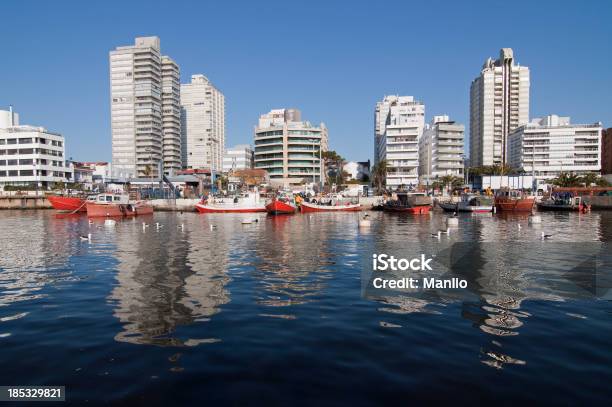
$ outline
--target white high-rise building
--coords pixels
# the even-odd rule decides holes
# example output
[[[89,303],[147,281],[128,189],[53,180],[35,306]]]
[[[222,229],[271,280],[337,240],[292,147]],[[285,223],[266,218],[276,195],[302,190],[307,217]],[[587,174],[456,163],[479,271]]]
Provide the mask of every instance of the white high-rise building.
[[[534,174],[537,179],[547,179],[556,177],[562,172],[570,172],[576,174],[581,174],[593,172],[599,173],[601,169],[601,146],[602,124],[570,124],[570,117],[560,117],[556,115],[551,115],[544,118],[536,118],[529,123],[515,129],[509,136],[509,163],[513,168],[522,169],[528,174]]]
[[[164,171],[167,174],[173,174],[180,170],[182,166],[181,147],[181,118],[180,95],[180,73],[178,65],[169,57],[163,55],[161,68],[162,76],[162,115],[163,149]]]
[[[162,105],[162,57],[160,53],[160,41],[158,37],[137,37],[134,45],[118,47],[110,53],[111,105],[111,120],[113,169],[117,177],[136,177],[158,176],[158,165],[160,161],[169,166],[163,171],[168,172],[176,167],[175,151],[177,146],[174,135],[176,124],[169,125],[176,113],[170,112],[170,122],[164,127]],[[164,75],[167,85],[171,83],[178,74],[178,67],[170,58],[164,57]],[[176,108],[171,100],[175,95],[175,90],[171,90],[166,96],[165,109],[169,111]],[[164,129],[167,128],[167,137],[165,142]],[[169,156],[164,157],[165,150]]]
[[[236,170],[250,169],[253,168],[253,160],[254,154],[253,150],[251,146],[246,144],[241,145],[237,145],[226,150],[223,159],[223,172],[226,173]]]
[[[45,188],[56,182],[71,182],[71,170],[66,166],[65,157],[65,144],[63,135],[50,132],[42,127],[23,125],[19,125],[19,115],[11,110],[0,110],[0,187],[7,185],[27,185]]]
[[[255,129],[254,142],[254,165],[256,169],[265,169],[268,173],[272,182],[278,185],[288,186],[292,184],[313,183],[321,183],[323,168],[320,153],[328,150],[328,132],[324,123],[314,127],[310,122],[301,121],[301,112],[296,109],[274,109],[268,113],[260,116],[258,125]]]
[[[464,148],[464,125],[456,123],[450,120],[448,115],[443,115],[439,116],[434,116],[430,124],[426,125],[419,144],[419,176],[421,183],[430,183],[433,179],[447,175],[463,176]]]
[[[415,100],[412,96],[394,96],[385,96],[384,100],[377,103],[375,113],[375,159],[376,163],[386,159],[388,169],[386,179],[386,187],[396,189],[401,186],[416,186],[418,182],[419,154],[419,143],[424,127],[425,104]]]
[[[184,168],[196,169],[203,168],[219,171],[223,169],[223,155],[225,147],[225,96],[203,75],[197,74],[191,76],[191,84],[181,84],[182,134],[182,163]]]
[[[487,59],[482,68],[480,75],[472,81],[470,92],[470,165],[475,166],[483,166],[507,164],[507,138],[511,131],[529,121],[529,102],[530,80],[529,68],[515,64],[512,48],[503,48],[500,52],[500,56],[498,60]]]

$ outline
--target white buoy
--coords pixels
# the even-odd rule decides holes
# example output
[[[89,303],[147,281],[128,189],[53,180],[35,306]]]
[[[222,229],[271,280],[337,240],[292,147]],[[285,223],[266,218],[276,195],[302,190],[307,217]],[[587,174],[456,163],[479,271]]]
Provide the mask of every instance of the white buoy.
[[[107,226],[114,226],[116,225],[116,221],[112,219],[106,219],[104,225]]]
[[[242,220],[242,222],[240,222],[244,225],[253,223],[252,222],[252,220],[248,219],[244,219],[246,220]]]
[[[459,222],[457,217],[448,217],[446,220],[446,225],[449,226],[456,226],[460,223]]]
[[[529,223],[534,224],[538,224],[542,222],[541,217],[538,215],[531,215],[529,218]]]
[[[371,221],[368,214],[365,214],[359,221],[359,227],[362,228],[369,228],[371,225]]]

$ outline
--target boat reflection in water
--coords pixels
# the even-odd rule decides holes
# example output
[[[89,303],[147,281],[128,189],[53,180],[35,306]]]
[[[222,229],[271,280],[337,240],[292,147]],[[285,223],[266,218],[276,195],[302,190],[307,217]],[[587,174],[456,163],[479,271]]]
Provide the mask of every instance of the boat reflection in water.
[[[337,253],[331,253],[328,241],[330,234],[329,228],[334,224],[333,218],[351,216],[346,214],[327,213],[303,217],[304,222],[297,233],[295,228],[296,224],[290,217],[272,217],[267,219],[265,223],[265,234],[274,239],[253,239],[252,243],[256,257],[254,261],[254,277],[256,281],[257,291],[256,300],[258,304],[270,307],[289,307],[307,303],[311,301],[326,288],[326,280],[332,277],[332,267],[336,262]],[[292,319],[296,316],[290,313],[285,314],[277,313],[264,314],[266,316]]]
[[[108,299],[114,308],[114,315],[122,324],[124,330],[115,336],[116,341],[140,344],[150,344],[162,346],[190,346],[218,341],[218,337],[186,337],[178,332],[180,328],[198,322],[206,322],[220,311],[219,307],[231,301],[229,293],[225,288],[229,280],[227,273],[228,237],[232,231],[221,229],[213,233],[205,228],[199,228],[195,233],[190,229],[199,227],[194,224],[180,229],[180,219],[167,222],[161,230],[143,230],[139,227],[133,228],[132,232],[118,234],[116,258],[119,262],[116,278],[117,284]]]

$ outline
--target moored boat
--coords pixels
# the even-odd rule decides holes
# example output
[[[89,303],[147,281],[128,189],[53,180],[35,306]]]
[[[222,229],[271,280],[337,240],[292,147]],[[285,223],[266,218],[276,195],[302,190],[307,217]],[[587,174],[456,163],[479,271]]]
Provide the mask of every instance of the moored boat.
[[[383,207],[383,211],[388,212],[392,212],[416,214],[428,214],[430,211],[432,202],[431,197],[421,194],[398,192],[396,200],[390,200],[384,203]]]
[[[289,197],[283,196],[273,197],[270,201],[265,207],[267,212],[272,215],[285,214],[292,214],[296,212],[297,206],[293,203]]]
[[[349,200],[345,200],[341,195],[331,195],[325,198],[321,198],[318,202],[316,199],[309,202],[302,202],[300,206],[301,211],[305,213],[312,212],[341,212],[350,211],[350,212],[362,210],[362,205]]]
[[[461,202],[459,202],[458,209],[460,212],[483,213],[493,212],[494,203],[493,199],[489,197],[480,195],[464,195]]]
[[[555,193],[549,198],[537,203],[538,210],[547,211],[577,211],[586,212],[590,210],[590,206],[585,204],[580,196],[573,196],[570,192]]]
[[[50,195],[46,197],[54,209],[59,211],[64,212],[87,213],[87,209],[85,204],[87,199],[80,197],[72,196]]]
[[[91,200],[86,201],[87,215],[89,217],[127,217],[153,214],[153,207],[150,205],[142,201],[130,202],[128,195],[109,194],[101,194],[97,195],[95,200],[89,201]]]
[[[213,198],[203,199],[201,203],[196,204],[196,210],[200,213],[245,213],[266,212],[266,207],[258,192],[254,191],[238,196],[227,198]]]
[[[535,197],[531,196],[520,190],[516,190],[504,188],[497,192],[494,202],[496,209],[500,211],[525,212],[532,211],[535,203]]]

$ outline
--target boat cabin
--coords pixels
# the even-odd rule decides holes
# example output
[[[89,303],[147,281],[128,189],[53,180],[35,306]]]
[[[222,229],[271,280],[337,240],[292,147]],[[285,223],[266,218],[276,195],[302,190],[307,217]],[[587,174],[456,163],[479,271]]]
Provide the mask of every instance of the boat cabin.
[[[129,198],[127,195],[107,194],[100,194],[96,196],[95,202],[98,204],[129,204]]]

